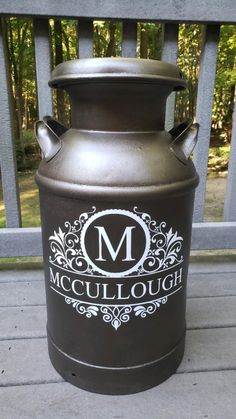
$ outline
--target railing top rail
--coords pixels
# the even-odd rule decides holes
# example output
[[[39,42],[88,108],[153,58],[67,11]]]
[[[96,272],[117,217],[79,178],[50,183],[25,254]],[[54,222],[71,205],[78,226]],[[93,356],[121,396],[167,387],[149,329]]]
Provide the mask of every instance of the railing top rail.
[[[69,2],[64,0],[42,0],[38,2],[30,0],[0,0],[0,15],[19,16],[58,17],[78,18],[103,20],[104,19],[127,20],[145,21],[174,22],[178,23],[185,22],[214,23],[236,23],[236,7],[235,0],[223,0],[219,1],[211,0],[184,0],[164,0],[122,0],[122,2],[115,0],[73,0]]]

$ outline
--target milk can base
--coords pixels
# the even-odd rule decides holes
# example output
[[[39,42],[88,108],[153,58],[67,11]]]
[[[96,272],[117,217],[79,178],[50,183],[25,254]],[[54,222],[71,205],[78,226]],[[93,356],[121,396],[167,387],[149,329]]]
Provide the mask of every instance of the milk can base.
[[[61,376],[68,382],[80,388],[91,392],[103,394],[118,395],[132,394],[146,390],[155,386],[161,383],[171,376],[177,369],[182,359],[184,353],[185,339],[185,332],[183,336],[175,347],[163,357],[153,362],[135,366],[122,368],[110,368],[87,364],[79,361],[69,356],[58,348],[48,335],[48,346],[50,359],[54,367]]]

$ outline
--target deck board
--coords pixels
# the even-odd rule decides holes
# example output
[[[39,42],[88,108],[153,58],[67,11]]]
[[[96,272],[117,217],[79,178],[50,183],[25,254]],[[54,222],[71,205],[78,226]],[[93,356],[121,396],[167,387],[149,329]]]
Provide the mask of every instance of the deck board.
[[[12,280],[9,280],[9,275],[6,282],[0,280],[0,307],[6,307],[36,305],[45,305],[45,294],[43,276],[43,272],[41,271],[36,273],[36,278],[42,278],[40,279],[35,279],[31,281],[27,275],[25,280],[17,281],[14,275]],[[188,297],[192,298],[203,297],[236,296],[236,273],[218,273],[212,274],[189,274],[188,283]],[[31,271],[31,276],[35,275],[35,271]]]
[[[228,419],[235,418],[236,396],[236,262],[232,261],[228,263],[194,263],[190,266],[188,284],[186,349],[183,360],[176,374],[156,388],[131,396],[106,396],[90,394],[64,382],[51,365],[47,353],[45,293],[42,270],[0,271],[0,395],[1,415],[4,419],[27,418],[49,418],[109,419],[113,418],[132,419],[140,419],[145,417],[149,419],[165,418],[190,419],[201,418]]]
[[[236,404],[235,391],[235,371],[216,371],[210,372],[186,374],[176,374],[156,388],[130,396],[106,396],[89,393],[74,387],[66,383],[57,383],[11,387],[1,389],[0,395],[1,413],[4,419],[22,418],[53,419],[57,418],[64,419],[122,419],[155,419],[159,418],[164,419],[195,419],[199,418],[220,419],[235,419]]]
[[[32,281],[16,282],[0,283],[0,307],[9,307],[35,305],[45,305],[45,292],[44,283],[41,279],[41,281]]]
[[[47,353],[47,343],[46,338],[38,338],[34,339],[6,340],[0,342],[0,359],[1,371],[5,371],[0,376],[0,386],[10,386],[24,384],[38,384],[46,382],[58,382],[62,381],[61,377],[57,374],[51,365]],[[235,350],[236,334],[236,328],[216,328],[218,329],[204,330],[205,329],[187,331],[185,355],[177,373],[186,373],[207,371],[236,369],[236,354]]]
[[[186,316],[188,329],[210,328],[225,327],[236,327],[236,296],[225,296],[227,297],[192,298],[187,300],[187,311]],[[0,307],[0,339],[12,339],[40,337],[46,336],[46,309],[44,305],[35,305],[31,306]]]
[[[0,308],[0,339],[4,340],[7,339],[14,339],[39,337],[46,336],[46,313],[45,306],[31,306],[27,307],[23,306],[24,307],[6,307]]]

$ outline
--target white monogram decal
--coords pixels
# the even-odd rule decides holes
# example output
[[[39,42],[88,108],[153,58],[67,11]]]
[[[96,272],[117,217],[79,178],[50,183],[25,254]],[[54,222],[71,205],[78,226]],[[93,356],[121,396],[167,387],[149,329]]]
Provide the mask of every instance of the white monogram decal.
[[[51,254],[49,258],[50,266],[50,286],[53,291],[64,297],[66,303],[72,305],[80,315],[85,315],[88,319],[100,316],[103,321],[110,324],[116,330],[124,323],[128,322],[132,314],[137,318],[144,318],[155,313],[157,309],[167,302],[169,297],[181,290],[183,269],[181,265],[184,260],[181,254],[183,239],[178,233],[167,227],[166,222],[162,221],[159,223],[151,218],[148,213],[138,211],[136,206],[132,211],[120,209],[111,209],[98,211],[92,206],[92,211],[81,214],[73,223],[66,221],[63,227],[59,227],[49,239]]]

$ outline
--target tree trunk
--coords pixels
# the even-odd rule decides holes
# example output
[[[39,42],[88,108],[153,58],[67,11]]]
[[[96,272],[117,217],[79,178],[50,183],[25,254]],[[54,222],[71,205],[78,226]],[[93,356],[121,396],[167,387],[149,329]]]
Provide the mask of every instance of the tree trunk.
[[[115,56],[116,55],[115,50],[115,33],[116,27],[114,23],[112,22],[110,22],[109,25],[109,42],[107,47],[106,56],[107,57]]]
[[[147,32],[145,28],[141,25],[140,38],[140,58],[147,58],[148,56],[148,41]]]
[[[55,19],[54,22],[54,28],[55,50],[55,65],[57,65],[63,62],[63,58],[62,39],[62,28],[61,21]],[[65,108],[64,91],[61,89],[56,89],[57,112],[57,117],[59,121],[63,124],[66,123],[65,119]]]
[[[18,54],[18,63],[17,70],[18,76],[16,86],[16,96],[18,120],[19,132],[19,139],[21,147],[22,155],[22,165],[24,169],[26,164],[25,146],[23,134],[22,130],[24,110],[23,87],[23,73],[24,49],[26,37],[29,25],[29,22],[25,22],[20,26],[20,19],[17,19],[17,37],[19,53]]]
[[[95,34],[96,32],[95,40],[95,44],[94,42],[95,48],[95,57],[100,57],[101,55],[101,46],[99,30],[97,24],[95,27]]]
[[[66,59],[69,60],[71,59],[70,54],[70,48],[69,39],[67,35],[67,34],[63,28],[62,31],[62,32],[65,45],[66,49]]]
[[[225,120],[226,127],[225,128],[226,132],[226,136],[227,142],[230,142],[231,138],[232,130],[232,121],[233,117],[234,109],[236,105],[236,87],[235,85],[231,85],[230,90],[230,97],[228,111]]]
[[[17,67],[14,52],[13,31],[12,32],[11,22],[6,19],[2,19],[3,30],[4,40],[6,46],[7,52],[7,57],[9,64],[10,71],[11,75],[10,80],[10,86],[12,97],[12,101],[13,105],[12,108],[14,124],[13,123],[14,131],[14,135],[15,139],[20,137],[19,136],[19,128],[17,115],[16,92],[16,86],[18,78],[17,71]]]

